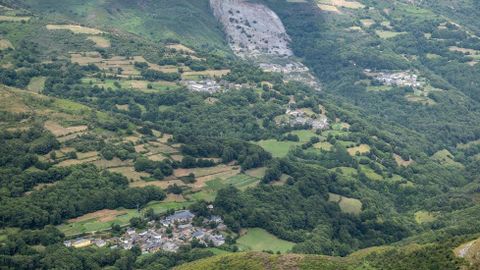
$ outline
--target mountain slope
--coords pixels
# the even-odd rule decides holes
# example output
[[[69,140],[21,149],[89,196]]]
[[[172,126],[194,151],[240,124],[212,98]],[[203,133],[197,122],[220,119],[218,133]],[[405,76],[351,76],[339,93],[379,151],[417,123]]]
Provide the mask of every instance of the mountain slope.
[[[227,8],[220,28],[207,1],[54,1],[5,0],[0,8],[0,168],[0,269],[167,269],[183,264],[182,269],[453,269],[469,265],[452,251],[477,238],[480,228],[478,203],[480,188],[480,102],[478,96],[480,51],[475,24],[441,5],[416,4],[409,1],[310,1],[258,0],[254,6],[241,0],[211,2]],[[230,55],[223,29],[248,38],[249,31],[268,37],[269,20],[260,20],[262,28],[250,27],[257,7],[275,21],[276,31],[282,23],[289,37],[281,42],[282,50],[290,46],[295,56],[284,57],[265,53],[258,59],[248,57],[257,49],[243,51],[243,58]],[[303,71],[317,76],[324,86],[320,92],[313,84],[276,69],[290,61],[304,62]],[[174,211],[187,208],[197,216],[182,226],[166,227],[159,221]],[[102,247],[70,248],[75,241],[97,243]],[[293,253],[272,255],[270,250]],[[284,36],[283,27],[274,36]],[[236,4],[243,3],[242,9],[234,10]]]
[[[188,45],[214,47],[225,49],[221,30],[212,14],[207,0],[191,1],[186,0],[174,1],[163,0],[159,1],[145,0],[130,1],[126,0],[116,1],[99,1],[93,0],[71,1],[26,1],[9,1],[17,4],[21,2],[21,6],[49,17],[54,21],[61,23],[74,21],[85,24],[115,30],[125,31],[143,36],[154,41],[171,39],[180,41]]]

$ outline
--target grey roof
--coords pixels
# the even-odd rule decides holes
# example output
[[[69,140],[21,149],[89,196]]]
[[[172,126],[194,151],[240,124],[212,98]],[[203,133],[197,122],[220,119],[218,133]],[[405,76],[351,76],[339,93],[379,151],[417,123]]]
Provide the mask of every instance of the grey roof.
[[[188,210],[182,210],[180,211],[176,211],[175,214],[172,215],[168,217],[169,219],[174,220],[187,219],[191,219],[196,216]]]
[[[200,237],[204,235],[204,232],[202,231],[197,231],[193,233],[192,236],[193,237]]]

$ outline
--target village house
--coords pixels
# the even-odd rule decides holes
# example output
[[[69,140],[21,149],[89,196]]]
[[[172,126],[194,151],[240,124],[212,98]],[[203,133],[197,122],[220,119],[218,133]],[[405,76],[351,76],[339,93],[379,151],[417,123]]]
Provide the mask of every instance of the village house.
[[[188,210],[180,210],[182,211],[177,211],[172,215],[165,218],[161,221],[164,226],[168,226],[173,224],[176,223],[184,223],[191,222],[191,220],[196,216]]]
[[[377,81],[384,85],[391,86],[408,87],[417,88],[422,87],[424,83],[419,81],[419,76],[412,71],[404,71],[391,73],[389,72],[373,72],[369,69],[365,69],[364,73],[368,76],[373,77]]]
[[[160,250],[171,252],[176,252],[181,246],[189,244],[193,239],[197,239],[203,244],[207,245],[220,246],[225,244],[225,237],[218,231],[227,230],[221,217],[215,215],[204,219],[204,224],[209,223],[217,223],[215,230],[209,227],[193,226],[192,221],[195,215],[188,210],[180,210],[166,217],[159,222],[155,221],[151,221],[147,223],[148,228],[144,231],[138,232],[133,228],[128,228],[121,237],[113,237],[109,239],[80,238],[63,242],[65,246],[71,246],[80,248],[94,244],[99,247],[110,246],[111,249],[120,248],[128,250],[133,248],[134,246],[138,246],[144,254],[156,252]]]

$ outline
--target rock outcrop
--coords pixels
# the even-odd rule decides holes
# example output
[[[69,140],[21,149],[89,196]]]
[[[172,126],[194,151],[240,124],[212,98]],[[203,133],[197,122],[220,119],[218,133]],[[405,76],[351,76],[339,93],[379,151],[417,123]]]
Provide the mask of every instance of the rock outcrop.
[[[210,3],[216,18],[223,24],[225,33],[232,49],[236,54],[245,57],[254,57],[264,55],[268,55],[284,57],[292,56],[293,54],[289,47],[289,38],[282,22],[278,16],[274,12],[264,5],[254,3],[250,3],[244,0],[211,0]]]
[[[264,5],[256,3],[252,3],[247,0],[210,0],[211,7],[215,16],[223,26],[224,30],[231,48],[235,54],[243,58],[252,60],[258,64],[264,71],[271,72],[282,72],[287,80],[294,80],[301,81],[313,87],[320,89],[319,84],[315,77],[310,73],[308,68],[300,62],[296,60],[290,47],[290,39],[281,20],[274,11]]]

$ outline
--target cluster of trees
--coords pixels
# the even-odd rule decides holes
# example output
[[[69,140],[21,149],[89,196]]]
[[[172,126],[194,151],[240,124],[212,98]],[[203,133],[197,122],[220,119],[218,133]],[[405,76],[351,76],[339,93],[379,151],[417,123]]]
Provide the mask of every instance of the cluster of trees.
[[[237,139],[226,139],[204,138],[193,138],[184,141],[181,137],[175,139],[185,143],[182,147],[182,153],[195,157],[214,157],[221,158],[223,163],[228,163],[232,161],[237,161],[244,171],[245,170],[262,166],[267,161],[271,159],[271,154],[267,152],[259,146]]]
[[[335,175],[320,167],[308,166],[288,161],[282,161],[271,166],[269,170],[277,170],[292,176],[292,180],[282,187],[265,185],[241,193],[233,187],[222,189],[215,200],[215,209],[222,214],[227,225],[235,231],[243,227],[261,227],[284,239],[300,243],[295,247],[295,251],[303,253],[315,253],[345,255],[356,249],[373,245],[379,245],[400,240],[409,234],[406,224],[402,224],[389,219],[384,222],[379,222],[375,213],[371,211],[365,211],[358,216],[342,213],[338,205],[328,201],[330,187],[339,185]]]
[[[0,216],[2,216],[0,223],[0,227],[40,228],[48,224],[58,224],[66,219],[80,216],[84,214],[103,209],[115,209],[119,207],[132,208],[140,207],[153,200],[163,200],[166,194],[160,189],[151,186],[143,188],[129,188],[127,179],[123,175],[110,173],[106,171],[101,171],[92,165],[83,165],[76,167],[70,168],[71,171],[65,177],[57,180],[55,185],[39,190],[35,190],[26,196],[18,197],[2,197],[2,204],[0,207]]]
[[[173,174],[173,169],[172,165],[174,166],[170,160],[160,161],[153,161],[149,159],[141,157],[141,158],[136,159],[134,165],[135,170],[139,172],[147,172],[151,174],[155,178],[161,180],[166,176],[169,176]]]
[[[164,80],[165,81],[176,81],[180,79],[181,75],[178,73],[166,73],[159,71],[151,69],[145,69],[147,70],[142,70],[141,75],[145,80],[152,81]]]

